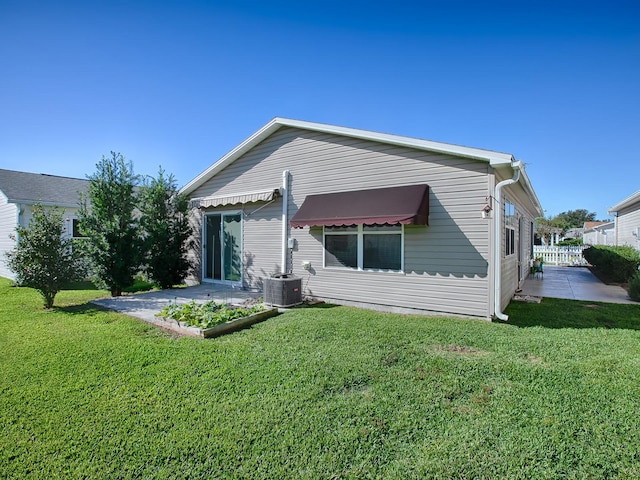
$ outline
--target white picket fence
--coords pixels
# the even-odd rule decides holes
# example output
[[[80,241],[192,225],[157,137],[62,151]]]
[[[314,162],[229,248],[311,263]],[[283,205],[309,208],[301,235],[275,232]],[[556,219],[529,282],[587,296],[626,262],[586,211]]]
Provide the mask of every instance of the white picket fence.
[[[534,246],[534,258],[542,257],[544,264],[550,265],[586,265],[587,262],[584,259],[582,253],[584,246]]]

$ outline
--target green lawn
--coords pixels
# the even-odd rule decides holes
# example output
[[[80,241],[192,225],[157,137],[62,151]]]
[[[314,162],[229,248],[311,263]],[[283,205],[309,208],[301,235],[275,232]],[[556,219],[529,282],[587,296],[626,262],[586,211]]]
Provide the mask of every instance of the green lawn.
[[[381,314],[352,308],[324,306],[297,309],[240,332],[213,340],[174,337],[127,317],[95,308],[83,302],[106,292],[82,290],[60,292],[53,311],[43,311],[38,293],[0,281],[0,478],[173,478],[292,478],[296,479],[361,478],[639,478],[640,472],[640,305],[624,306],[555,300],[509,306],[510,325],[471,320]]]

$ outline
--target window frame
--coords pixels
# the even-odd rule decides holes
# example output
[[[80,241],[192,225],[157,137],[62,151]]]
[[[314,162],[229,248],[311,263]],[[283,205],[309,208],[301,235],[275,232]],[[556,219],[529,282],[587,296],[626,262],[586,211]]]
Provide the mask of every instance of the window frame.
[[[387,225],[381,226],[360,224],[344,227],[333,227],[323,226],[323,269],[329,269],[372,272],[404,273],[405,247],[405,225]],[[398,270],[391,269],[369,268],[364,268],[364,235],[395,235],[400,236],[400,257],[399,261],[400,267]],[[327,248],[327,243],[326,239],[327,235],[332,236],[345,236],[352,235],[357,237],[356,250],[357,266],[353,267],[333,265],[327,265],[327,254],[331,253]],[[392,227],[398,230],[366,230],[370,227],[372,228],[381,227]],[[336,228],[336,230],[331,229]]]
[[[505,258],[516,254],[516,250],[515,246],[516,244],[515,231],[516,208],[515,204],[511,203],[509,200],[505,199],[503,209],[505,240],[505,247],[504,252]]]
[[[67,237],[73,239],[82,239],[87,237],[81,235],[79,231],[79,226],[80,220],[76,215],[73,215],[65,217],[65,228]],[[76,232],[80,235],[75,236]]]

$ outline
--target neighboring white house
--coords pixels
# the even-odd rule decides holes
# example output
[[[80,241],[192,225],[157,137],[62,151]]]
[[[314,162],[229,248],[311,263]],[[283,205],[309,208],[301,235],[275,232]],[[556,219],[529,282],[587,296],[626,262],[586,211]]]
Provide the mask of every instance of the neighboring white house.
[[[279,273],[292,273],[302,278],[304,294],[330,302],[387,310],[443,313],[486,318],[506,318],[502,312],[527,274],[532,252],[534,219],[544,214],[522,164],[510,154],[343,127],[279,118],[275,118],[183,187],[182,191],[191,197],[197,245],[191,256],[198,267],[194,282],[227,282],[242,288],[261,289],[264,279]]]
[[[42,174],[38,174],[0,169],[0,276],[15,280],[15,275],[7,268],[5,253],[15,248],[15,241],[10,238],[18,225],[27,227],[31,219],[33,204],[39,203],[45,206],[55,206],[63,208],[65,212],[65,231],[68,236],[72,236],[77,229],[77,220],[76,215],[79,204],[79,192],[86,192],[89,185],[88,180]]]
[[[614,245],[628,245],[640,250],[640,190],[621,201],[609,209],[608,213],[614,216],[615,229],[614,236]]]
[[[613,245],[615,238],[615,223],[612,221],[607,222],[597,221],[592,222],[584,222],[584,230],[582,236],[584,245]]]

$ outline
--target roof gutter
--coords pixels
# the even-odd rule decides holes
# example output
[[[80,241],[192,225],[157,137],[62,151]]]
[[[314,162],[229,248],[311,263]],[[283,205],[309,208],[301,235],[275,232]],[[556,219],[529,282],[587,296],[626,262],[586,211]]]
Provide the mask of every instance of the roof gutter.
[[[512,178],[500,182],[495,186],[494,193],[495,204],[496,204],[494,219],[494,239],[493,243],[494,251],[493,255],[494,267],[494,318],[504,321],[507,321],[509,317],[501,311],[501,250],[502,216],[504,211],[501,207],[501,192],[503,187],[516,183],[520,178],[520,174],[523,168],[522,161],[512,161],[511,166],[514,170],[514,174]]]

